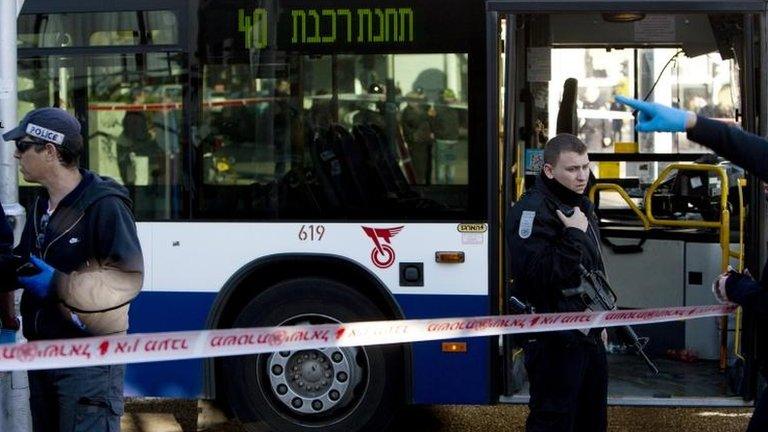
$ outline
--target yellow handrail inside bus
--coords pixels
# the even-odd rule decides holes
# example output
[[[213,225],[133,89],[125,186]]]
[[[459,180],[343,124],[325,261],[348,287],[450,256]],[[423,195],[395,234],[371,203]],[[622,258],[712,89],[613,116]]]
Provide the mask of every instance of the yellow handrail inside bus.
[[[516,200],[520,199],[525,191],[525,149],[522,145],[517,147],[517,156],[516,183],[516,192],[515,196]]]
[[[724,168],[718,166],[702,164],[690,164],[674,163],[666,167],[645,193],[645,206],[646,216],[652,226],[658,226],[692,228],[720,228],[720,245],[722,253],[721,264],[721,268],[723,272],[727,271],[730,255],[730,213],[728,209],[728,179]],[[652,209],[652,198],[653,194],[670,173],[675,170],[680,170],[713,172],[717,174],[721,182],[721,188],[720,211],[721,217],[719,221],[681,221],[675,220],[657,219],[653,216]]]
[[[619,194],[641,221],[645,230],[655,226],[660,227],[705,228],[717,228],[719,232],[719,240],[721,252],[721,272],[727,272],[731,257],[738,259],[738,270],[743,271],[744,246],[743,241],[744,208],[742,187],[746,185],[746,179],[739,179],[739,249],[735,251],[730,250],[730,212],[728,208],[728,193],[729,187],[728,178],[724,168],[719,166],[703,164],[690,164],[674,163],[666,167],[648,189],[644,196],[645,211],[644,215],[631,199],[621,186],[610,183],[597,183],[589,190],[589,199],[594,202],[595,194],[602,190],[613,190]],[[721,182],[720,217],[719,221],[684,221],[661,219],[655,218],[652,212],[652,196],[656,190],[674,170],[681,170],[713,172],[719,177]],[[736,312],[735,318],[734,341],[734,354],[742,359],[740,339],[741,333],[741,307]],[[721,369],[725,369],[727,334],[727,317],[722,317],[721,322],[721,342],[720,365]]]
[[[739,218],[739,243],[738,256],[734,257],[738,259],[738,271],[741,272],[744,270],[744,233],[745,211],[743,193],[743,189],[747,184],[746,178],[739,178],[737,192],[738,190]]]
[[[745,210],[743,195],[743,189],[747,183],[746,178],[739,178],[738,183],[739,223],[739,248],[734,257],[734,251],[730,251],[732,257],[737,258],[738,262],[738,271],[743,273],[744,267],[744,232]],[[742,320],[743,313],[741,307],[738,307],[735,313],[734,322],[734,352],[735,356],[744,361],[745,360],[741,351],[741,342]]]
[[[611,183],[598,183],[593,185],[589,192],[589,197],[590,201],[594,202],[596,193],[603,190],[612,190],[618,193],[629,206],[631,209],[638,217],[641,221],[645,230],[650,229],[650,223],[649,221],[621,186]]]

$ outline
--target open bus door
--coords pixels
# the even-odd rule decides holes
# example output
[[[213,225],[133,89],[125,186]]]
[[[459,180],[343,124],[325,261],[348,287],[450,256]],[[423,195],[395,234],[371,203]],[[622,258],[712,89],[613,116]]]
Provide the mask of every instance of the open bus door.
[[[714,304],[709,283],[728,264],[759,270],[765,254],[763,245],[765,206],[759,181],[680,134],[637,134],[632,113],[612,103],[617,94],[676,106],[738,124],[743,129],[763,135],[766,131],[766,96],[755,89],[766,88],[765,2],[756,1],[728,2],[705,1],[618,2],[537,2],[495,1],[488,3],[488,39],[502,35],[502,48],[489,68],[501,70],[500,120],[504,131],[500,147],[503,155],[504,215],[538,174],[542,149],[547,139],[562,131],[577,135],[587,144],[597,184],[610,184],[593,191],[598,207],[607,270],[622,309]],[[639,326],[636,332],[651,339],[646,349],[662,371],[657,377],[647,372],[643,363],[611,335],[609,343],[609,402],[617,404],[738,406],[752,403],[758,383],[755,356],[759,338],[753,317],[737,315],[724,320],[710,319]],[[521,347],[505,337],[502,402],[527,402],[528,394]],[[505,250],[503,281],[509,282],[508,256],[516,251]],[[690,171],[692,162],[700,163],[705,171]],[[728,218],[717,212],[719,204],[728,209]],[[500,295],[506,299],[508,287],[503,286]],[[647,208],[653,207],[650,219],[644,216]]]

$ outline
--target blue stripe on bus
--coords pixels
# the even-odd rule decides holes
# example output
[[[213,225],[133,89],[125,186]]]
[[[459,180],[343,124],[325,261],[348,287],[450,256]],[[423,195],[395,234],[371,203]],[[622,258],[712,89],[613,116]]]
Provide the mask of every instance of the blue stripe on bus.
[[[132,302],[130,310],[130,333],[197,330],[203,329],[211,306],[217,293],[173,292],[158,292],[144,291]],[[203,396],[203,361],[199,359],[193,360],[171,361],[133,364],[127,366],[125,392],[127,396],[148,396],[186,398],[195,398]]]
[[[412,382],[413,404],[490,404],[490,339],[487,337],[462,339],[467,343],[467,353],[442,353],[441,348],[442,341],[421,342],[412,344],[413,362]],[[421,319],[447,317],[481,316],[490,314],[489,298],[485,296],[443,295],[395,295],[407,319]]]
[[[485,404],[490,402],[489,338],[470,338],[465,340],[469,351],[465,354],[449,354],[441,352],[441,341],[413,343],[413,402],[423,404]],[[202,329],[216,293],[173,292],[144,292],[131,304],[131,333],[195,330]],[[134,364],[128,366],[126,374],[126,395],[186,398],[203,397],[203,360],[185,360]],[[397,300],[408,319],[488,315],[490,301],[484,296],[396,295]]]

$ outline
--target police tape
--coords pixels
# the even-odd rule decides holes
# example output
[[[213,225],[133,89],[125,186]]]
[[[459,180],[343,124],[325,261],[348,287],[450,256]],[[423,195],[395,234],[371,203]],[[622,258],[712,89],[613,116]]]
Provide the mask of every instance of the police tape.
[[[727,315],[737,308],[733,305],[712,305],[633,310],[515,315],[359,322],[336,324],[306,325],[134,334],[45,341],[0,345],[0,371],[43,369],[137,363],[253,354],[350,346],[364,346],[511,334],[543,332],[657,323]]]

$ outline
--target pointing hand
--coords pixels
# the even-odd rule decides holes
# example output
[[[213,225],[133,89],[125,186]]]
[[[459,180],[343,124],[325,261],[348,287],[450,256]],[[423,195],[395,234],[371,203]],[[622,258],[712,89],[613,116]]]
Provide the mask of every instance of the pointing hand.
[[[642,101],[621,96],[616,96],[616,101],[637,110],[639,114],[637,119],[636,130],[640,132],[683,132],[694,125],[697,117],[691,112],[673,108],[656,103]]]

